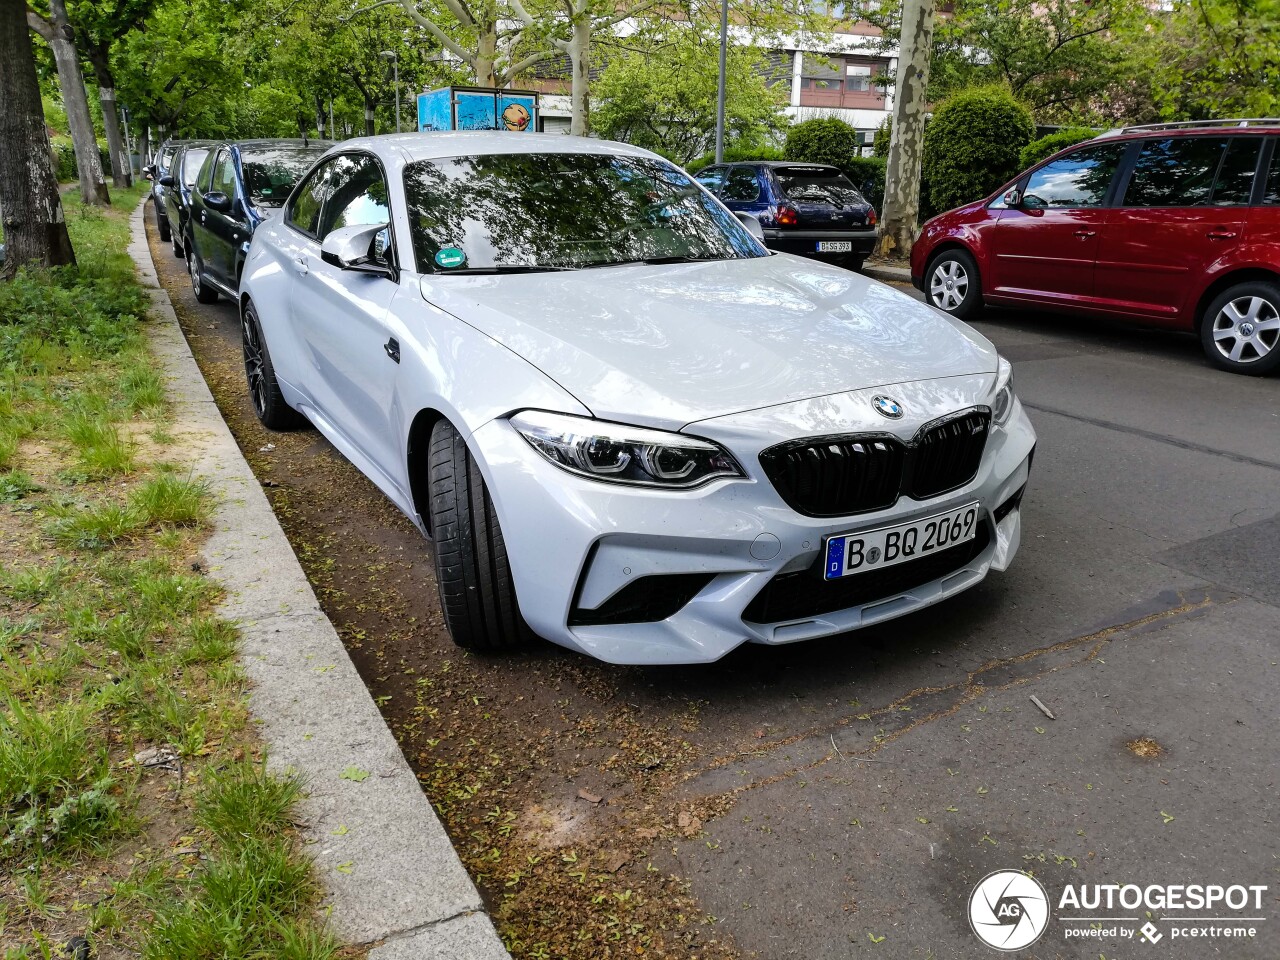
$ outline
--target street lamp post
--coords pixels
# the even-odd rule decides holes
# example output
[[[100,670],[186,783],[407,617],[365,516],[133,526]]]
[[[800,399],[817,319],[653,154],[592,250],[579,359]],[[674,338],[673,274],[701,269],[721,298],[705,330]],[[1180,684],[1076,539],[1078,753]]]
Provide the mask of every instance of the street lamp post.
[[[396,132],[401,132],[400,99],[400,88],[398,76],[398,51],[390,50],[380,52],[380,57],[391,59],[393,64],[393,71],[396,103],[395,104],[395,110]]]
[[[726,94],[727,25],[728,21],[728,0],[722,0],[721,9],[720,41],[715,150],[716,163],[721,163],[723,159]]]

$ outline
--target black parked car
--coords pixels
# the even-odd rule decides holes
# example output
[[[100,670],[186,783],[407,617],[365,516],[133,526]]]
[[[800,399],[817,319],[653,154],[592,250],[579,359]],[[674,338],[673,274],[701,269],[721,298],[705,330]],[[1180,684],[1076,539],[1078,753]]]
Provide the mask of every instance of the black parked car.
[[[841,171],[833,166],[785,161],[732,163],[711,166],[699,172],[695,177],[733,212],[756,215],[763,227],[765,244],[771,249],[827,261],[858,271],[877,243],[876,211]]]
[[[254,229],[282,206],[298,181],[331,145],[330,141],[274,139],[223,143],[210,148],[189,197],[189,212],[183,245],[196,299],[203,303],[214,303],[220,294],[234,298],[238,290],[240,275]]]
[[[160,238],[167,241],[171,239],[165,204],[167,188],[162,184],[162,180],[170,174],[174,157],[182,141],[168,139],[161,144],[154,155],[152,163],[144,169],[151,183],[150,192]]]
[[[187,141],[179,145],[172,159],[169,173],[160,178],[160,185],[165,191],[164,200],[165,216],[168,222],[173,253],[176,258],[184,258],[185,253],[183,245],[186,234],[191,192],[194,187],[197,175],[215,141]]]

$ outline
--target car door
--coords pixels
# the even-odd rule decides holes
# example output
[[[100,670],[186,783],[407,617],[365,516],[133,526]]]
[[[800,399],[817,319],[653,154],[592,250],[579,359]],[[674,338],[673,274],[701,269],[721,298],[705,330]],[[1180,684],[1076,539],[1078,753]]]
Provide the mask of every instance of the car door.
[[[370,155],[358,153],[334,156],[316,173],[325,176],[322,208],[315,234],[301,238],[296,258],[292,302],[292,321],[301,351],[300,361],[307,389],[323,418],[389,482],[402,487],[404,451],[400,449],[399,413],[395,401],[400,345],[406,334],[389,314],[389,306],[401,289],[394,278],[342,269],[321,259],[322,239],[332,230],[343,227],[389,223],[387,180],[379,162]],[[389,258],[395,258],[389,225],[384,247]]]
[[[766,214],[770,202],[762,186],[759,168],[749,165],[736,165],[727,168],[724,183],[719,195],[721,200],[735,213],[746,213],[758,216]]]
[[[1116,175],[1128,145],[1121,142],[1086,146],[1034,170],[1020,182],[1021,203],[1000,211],[999,220],[988,229],[988,279],[983,292],[994,298],[1006,297],[1052,304],[1086,301],[1093,295],[1098,239],[1104,223]]]
[[[235,273],[235,250],[248,231],[247,216],[238,188],[233,153],[228,147],[220,151],[214,166],[211,188],[207,194],[200,215],[207,243],[200,248],[207,274],[221,285],[234,292],[238,285]],[[226,209],[219,209],[215,206],[222,197],[226,198]]]
[[[726,168],[722,166],[712,166],[700,171],[695,178],[698,182],[714,195],[719,196],[724,183]]]
[[[1228,136],[1219,135],[1154,137],[1143,141],[1127,176],[1119,206],[1111,210],[1099,246],[1095,295],[1101,306],[1176,323],[1185,302],[1212,264],[1241,244],[1246,230],[1248,210],[1263,138],[1256,136]]]

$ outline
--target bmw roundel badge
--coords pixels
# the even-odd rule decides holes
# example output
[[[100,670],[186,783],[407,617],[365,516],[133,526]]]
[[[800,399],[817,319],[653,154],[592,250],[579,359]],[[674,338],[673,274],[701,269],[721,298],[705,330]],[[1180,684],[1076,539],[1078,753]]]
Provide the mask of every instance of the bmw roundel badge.
[[[891,419],[898,419],[902,417],[904,411],[902,405],[897,401],[887,396],[881,395],[877,395],[872,398],[871,402],[876,411],[885,417]]]

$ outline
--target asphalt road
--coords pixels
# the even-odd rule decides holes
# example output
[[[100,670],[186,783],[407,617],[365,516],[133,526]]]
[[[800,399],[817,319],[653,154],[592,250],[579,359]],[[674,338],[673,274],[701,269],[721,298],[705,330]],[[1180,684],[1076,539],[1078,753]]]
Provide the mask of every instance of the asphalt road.
[[[768,959],[996,957],[970,930],[968,900],[976,883],[995,869],[1029,869],[1044,883],[1054,907],[1045,933],[1023,957],[1280,957],[1280,755],[1274,735],[1280,710],[1280,379],[1250,379],[1210,370],[1192,338],[1030,313],[998,313],[976,324],[1015,364],[1017,389],[1041,437],[1024,510],[1023,547],[1010,571],[927,611],[857,634],[782,648],[745,648],[711,667],[650,670],[606,668],[547,647],[513,661],[486,663],[472,681],[507,736],[526,728],[541,757],[514,800],[534,810],[568,809],[582,784],[609,798],[590,819],[605,846],[626,844],[625,800],[640,796],[660,838],[645,852],[658,869],[681,876],[721,937],[743,955]],[[306,486],[321,459],[351,494],[330,505],[295,497],[283,520],[371,688],[390,697],[387,717],[416,765],[415,723],[396,713],[398,673],[420,671],[448,653],[427,571],[428,549],[386,505],[358,506],[363,483],[318,436],[266,446],[234,396],[236,319],[231,305],[197,306],[171,260],[161,271],[220,403],[259,474],[273,487]],[[1242,884],[1269,888],[1246,910],[1057,909],[1066,884]],[[608,760],[611,719],[621,716],[635,729],[677,730],[686,743],[662,789],[645,792]],[[331,598],[360,591],[355,574],[316,556],[318,542],[358,551],[371,570],[402,566],[415,584],[393,604],[381,593],[382,621]],[[1187,930],[1223,926],[1210,917],[1246,917],[1256,936],[1240,939],[1183,937]],[[545,721],[559,709],[561,719],[601,718],[590,750]],[[407,610],[427,625],[407,646],[390,638]],[[1128,918],[1096,922],[1104,937],[1067,938],[1083,917]],[[1136,930],[1151,920],[1159,944],[1140,942]],[[447,804],[444,814],[458,840],[461,821]]]

